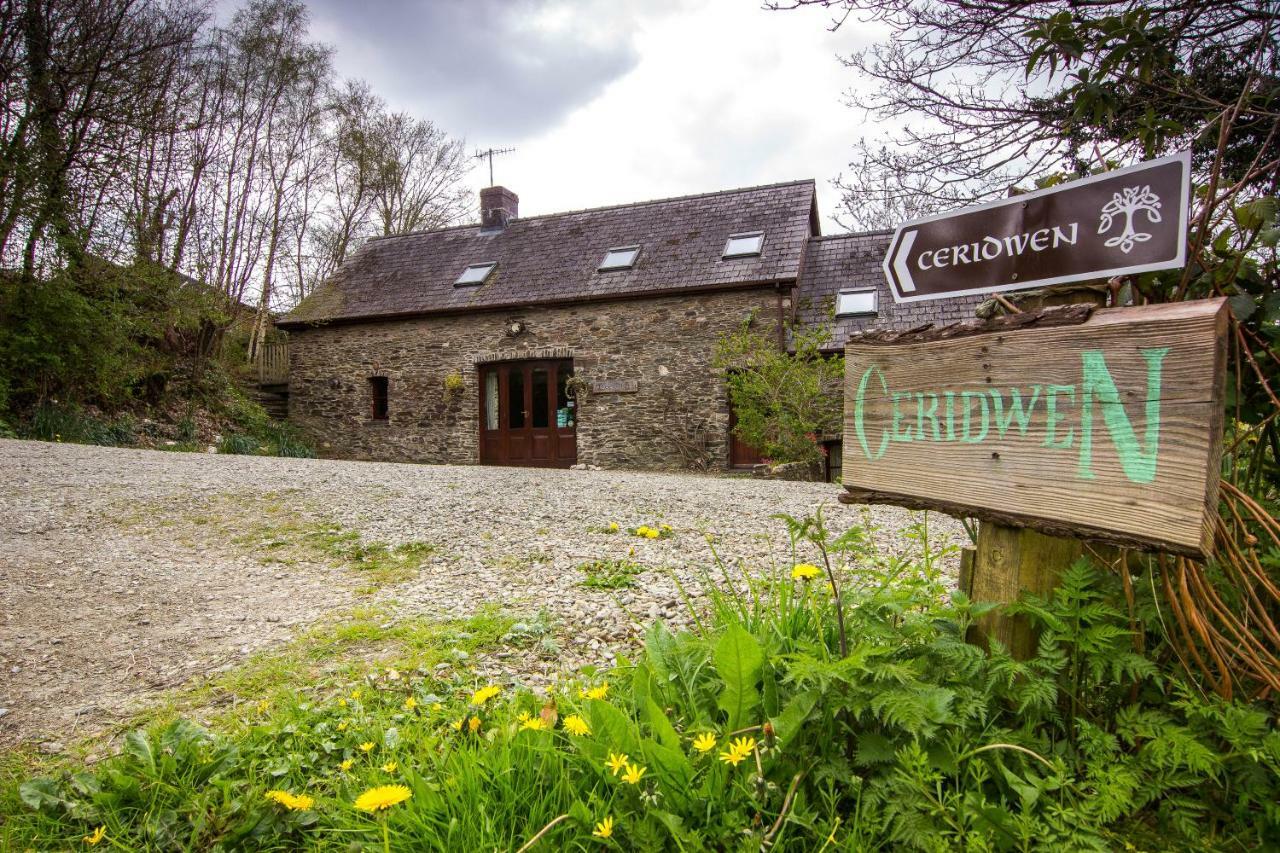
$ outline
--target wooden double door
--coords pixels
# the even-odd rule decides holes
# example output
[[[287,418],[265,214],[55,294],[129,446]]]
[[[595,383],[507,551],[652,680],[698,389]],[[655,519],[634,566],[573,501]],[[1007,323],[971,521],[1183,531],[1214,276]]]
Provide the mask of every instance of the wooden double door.
[[[567,383],[573,374],[572,360],[541,360],[497,363],[482,365],[479,370],[480,404],[480,461],[485,464],[545,467],[568,467],[576,462],[576,403],[567,392]]]

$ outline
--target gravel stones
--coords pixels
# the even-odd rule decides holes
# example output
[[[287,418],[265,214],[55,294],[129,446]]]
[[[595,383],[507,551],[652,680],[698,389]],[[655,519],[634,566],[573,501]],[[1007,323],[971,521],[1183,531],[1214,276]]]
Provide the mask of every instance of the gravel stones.
[[[510,647],[444,666],[537,688],[584,664],[609,665],[656,618],[680,627],[688,618],[683,593],[698,597],[704,573],[714,569],[706,534],[725,563],[755,572],[785,572],[792,560],[784,528],[773,514],[805,515],[822,504],[833,529],[860,522],[862,510],[839,505],[837,485],[674,474],[391,464],[177,453],[0,440],[0,659],[0,743],[44,742],[103,729],[156,695],[291,637],[308,624],[355,606],[380,605],[400,617],[463,618],[491,604],[516,617]],[[214,531],[200,513],[210,505],[247,530],[263,523],[267,498],[288,510],[332,522],[372,543],[426,542],[436,547],[412,579],[372,590],[358,571],[317,561],[283,567],[260,562],[261,552]],[[631,559],[644,567],[633,588],[585,590],[581,563],[602,558]],[[882,547],[898,552],[907,546],[895,533],[907,514],[894,508],[869,509]],[[672,527],[671,537],[649,540],[627,534],[627,528],[661,524]],[[959,537],[959,526],[940,516],[933,535]]]

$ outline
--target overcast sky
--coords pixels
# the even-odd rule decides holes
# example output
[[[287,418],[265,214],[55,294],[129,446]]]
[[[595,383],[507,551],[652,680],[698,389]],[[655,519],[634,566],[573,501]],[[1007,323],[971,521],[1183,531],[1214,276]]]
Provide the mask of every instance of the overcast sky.
[[[859,48],[869,33],[852,20],[836,34],[828,33],[829,14],[819,9],[768,13],[752,0],[307,0],[313,14],[312,37],[334,46],[339,74],[365,79],[394,108],[434,121],[470,148],[514,147],[517,151],[495,159],[496,182],[518,193],[522,216],[804,178],[816,178],[824,232],[831,233],[836,194],[828,182],[846,166],[853,141],[866,134],[860,113],[841,104],[842,93],[856,82],[835,56]],[[478,163],[472,177],[476,189],[488,183],[488,167]]]

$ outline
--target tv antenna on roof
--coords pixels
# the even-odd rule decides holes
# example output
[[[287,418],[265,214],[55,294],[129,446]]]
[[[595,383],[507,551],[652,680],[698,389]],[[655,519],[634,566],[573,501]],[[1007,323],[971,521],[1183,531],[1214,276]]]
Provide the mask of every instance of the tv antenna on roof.
[[[508,148],[496,149],[492,148],[482,151],[478,148],[472,159],[481,160],[487,158],[489,162],[490,180],[490,186],[494,186],[493,160],[494,156],[513,152],[516,148]]]

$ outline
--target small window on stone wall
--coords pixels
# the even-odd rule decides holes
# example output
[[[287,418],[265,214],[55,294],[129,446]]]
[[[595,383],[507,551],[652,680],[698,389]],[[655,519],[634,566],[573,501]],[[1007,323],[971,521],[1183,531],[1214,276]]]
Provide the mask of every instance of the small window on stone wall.
[[[388,394],[389,386],[388,377],[376,376],[369,379],[371,394],[371,417],[375,420],[388,420]]]

